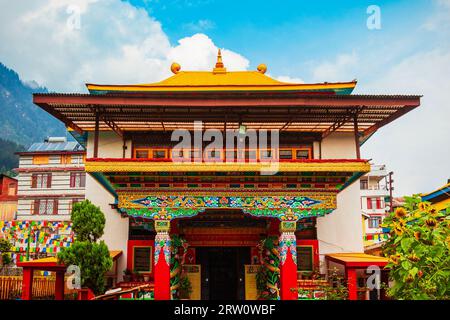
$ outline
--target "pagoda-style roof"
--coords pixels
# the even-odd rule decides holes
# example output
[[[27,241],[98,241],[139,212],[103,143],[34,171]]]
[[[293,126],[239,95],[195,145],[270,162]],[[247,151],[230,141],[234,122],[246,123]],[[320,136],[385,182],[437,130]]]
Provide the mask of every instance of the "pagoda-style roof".
[[[267,68],[264,64],[259,65],[257,71],[227,71],[223,64],[220,49],[215,67],[210,71],[180,71],[181,67],[178,63],[173,63],[171,69],[174,75],[162,81],[148,84],[124,85],[111,85],[85,84],[91,94],[102,94],[132,92],[185,92],[194,91],[198,92],[211,91],[285,91],[303,93],[314,93],[316,92],[334,94],[350,94],[356,86],[356,80],[350,82],[334,83],[321,83],[311,84],[282,82],[265,75]]]
[[[148,84],[122,85],[109,85],[85,84],[91,94],[100,94],[130,92],[162,92],[217,91],[286,91],[310,93],[318,92],[322,93],[339,94],[350,94],[356,86],[356,81],[337,83],[318,83],[314,84],[296,83],[288,83],[279,81],[257,71],[237,71],[222,73],[217,73],[205,71],[181,71],[176,74],[162,81]]]
[[[173,63],[171,69],[174,75],[160,82],[148,84],[126,85],[108,85],[86,84],[90,94],[62,94],[54,93],[33,95],[33,102],[66,124],[67,127],[82,135],[87,131],[94,131],[97,123],[100,131],[114,131],[122,136],[124,132],[149,131],[171,131],[177,129],[193,130],[193,121],[202,121],[205,129],[233,130],[244,124],[249,129],[276,129],[281,131],[312,132],[322,135],[322,139],[333,132],[355,132],[355,122],[361,144],[379,128],[389,123],[420,105],[420,95],[351,95],[357,81],[348,82],[307,84],[282,82],[265,75],[267,69],[266,65],[259,65],[256,71],[227,71],[219,54],[217,62],[212,71],[181,71],[180,65]]]

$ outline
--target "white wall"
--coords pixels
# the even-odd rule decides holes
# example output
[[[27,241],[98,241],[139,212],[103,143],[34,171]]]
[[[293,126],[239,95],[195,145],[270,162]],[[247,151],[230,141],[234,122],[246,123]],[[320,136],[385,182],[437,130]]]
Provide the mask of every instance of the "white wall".
[[[361,219],[360,190],[360,184],[358,179],[337,195],[337,209],[326,216],[318,218],[317,223],[317,234],[319,245],[319,250],[321,261],[324,261],[324,255],[328,253],[345,252],[364,252],[363,239],[363,231]],[[353,133],[333,133],[322,141],[322,159],[356,159],[356,150],[354,137]]]
[[[70,216],[71,204],[73,199],[84,199],[85,195],[85,187],[70,188],[70,176],[71,172],[82,172],[73,170],[70,168],[84,168],[83,154],[71,154],[71,163],[61,163],[61,154],[54,154],[49,155],[49,164],[33,164],[33,155],[21,155],[19,161],[19,168],[30,170],[26,172],[20,172],[18,178],[18,210],[17,219],[22,220],[38,220],[61,221],[66,221],[70,220]],[[40,199],[40,196],[50,196],[58,199],[58,215],[31,215],[31,210],[34,199]],[[51,173],[51,188],[31,188],[32,178],[32,173]],[[55,171],[51,168],[63,169],[68,171]]]
[[[320,257],[323,262],[324,254],[342,252],[364,252],[363,239],[363,232],[359,201],[359,182],[357,181],[338,194],[337,199],[337,209],[325,216],[317,219],[317,236],[319,244]]]
[[[322,142],[321,146],[322,155],[322,159],[356,159],[356,151],[354,135],[353,133],[337,133],[335,132],[326,137]]]
[[[86,180],[86,198],[90,200],[95,205],[99,206],[105,215],[106,221],[104,233],[102,240],[104,240],[110,250],[120,250],[124,253],[119,260],[118,267],[118,281],[122,281],[123,272],[126,268],[127,254],[127,246],[129,226],[129,218],[123,218],[119,212],[111,207],[115,200],[113,196],[100,184],[91,176],[87,173]],[[122,158],[122,148],[123,142],[122,138],[113,132],[100,132],[99,137],[99,152],[98,157],[103,158]],[[93,157],[93,143],[94,145],[93,133],[89,133],[87,147],[87,158]],[[131,153],[131,142],[127,141],[126,157],[130,157]]]
[[[113,204],[115,200],[113,196],[105,189],[92,177],[88,174],[86,178],[86,198],[90,200],[94,204],[99,207],[105,215],[106,220],[104,234],[102,238],[110,250],[120,250],[124,253],[119,260],[118,269],[119,281],[121,281],[124,269],[126,269],[127,253],[128,227],[129,219],[127,218],[123,218],[117,210],[111,208],[111,204]]]
[[[100,132],[99,135],[98,158],[122,158],[123,154],[123,141],[122,137],[111,131],[105,132]],[[94,133],[90,132],[88,137],[87,146],[87,158],[93,158],[94,137]],[[126,151],[125,158],[131,157],[131,141],[126,141],[126,145],[127,147]]]

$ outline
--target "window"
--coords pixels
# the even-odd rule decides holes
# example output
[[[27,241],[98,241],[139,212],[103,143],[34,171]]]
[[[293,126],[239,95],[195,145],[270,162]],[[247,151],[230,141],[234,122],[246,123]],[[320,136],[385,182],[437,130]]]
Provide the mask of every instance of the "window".
[[[280,159],[292,159],[292,150],[288,149],[283,149],[285,150],[281,150],[279,151],[280,157]]]
[[[85,199],[79,198],[76,198],[72,199],[69,203],[69,215],[72,211],[73,205],[76,203],[83,201]]]
[[[85,187],[85,172],[71,172],[70,175],[70,187],[73,188],[81,188]]]
[[[260,160],[271,160],[272,158],[273,153],[272,150],[260,150]]]
[[[162,159],[167,158],[166,154],[166,150],[153,150],[153,158],[156,159]]]
[[[183,149],[172,149],[171,152],[171,157],[174,159],[180,159],[184,158],[184,156]]]
[[[380,198],[377,198],[376,201],[376,208],[378,209],[382,209],[382,203]]]
[[[16,195],[16,188],[14,183],[10,183],[8,186],[8,195],[11,196]]]
[[[209,160],[213,160],[220,161],[221,159],[221,151],[219,149],[215,149],[213,148],[214,149],[205,150],[206,158]]]
[[[296,159],[310,159],[310,150],[308,149],[299,149],[301,150],[296,150]]]
[[[42,215],[46,215],[57,214],[58,212],[58,200],[56,199],[42,199],[38,200],[34,200],[32,211],[32,214]]]
[[[149,152],[148,150],[144,150],[140,149],[142,150],[135,150],[135,158],[149,158]]]
[[[256,151],[254,150],[245,150],[244,156],[245,154],[245,160],[256,160]]]
[[[51,188],[52,178],[52,174],[50,173],[44,173],[42,174],[32,174],[31,188]]]
[[[226,160],[229,161],[227,160],[232,160],[232,161],[236,159],[238,159],[238,154],[237,150],[226,150]]]
[[[368,181],[366,180],[360,180],[360,189],[365,190],[369,189],[368,188]]]
[[[313,247],[311,246],[297,246],[297,270],[300,271],[313,271],[314,267],[313,257]]]
[[[70,155],[61,155],[60,159],[60,163],[63,164],[71,164],[72,162],[72,156]]]
[[[190,150],[190,155],[191,159],[200,159],[202,158],[201,154],[199,150]]]
[[[372,198],[368,197],[367,200],[367,209],[380,209],[384,208],[384,202],[382,202],[381,198]]]
[[[34,155],[33,158],[33,164],[37,165],[48,164],[49,162],[49,156],[47,155]]]
[[[146,272],[148,273],[152,271],[152,247],[150,246],[136,246],[134,247],[133,248],[133,271],[136,272]]]
[[[382,222],[382,221],[381,217],[370,217],[368,223],[369,228],[380,228],[380,226]]]

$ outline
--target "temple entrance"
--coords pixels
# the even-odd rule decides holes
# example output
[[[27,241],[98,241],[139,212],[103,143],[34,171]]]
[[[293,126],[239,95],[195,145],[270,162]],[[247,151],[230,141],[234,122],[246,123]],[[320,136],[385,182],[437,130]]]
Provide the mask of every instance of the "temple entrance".
[[[203,247],[197,249],[197,261],[202,267],[202,300],[243,300],[245,295],[244,271],[244,264],[250,264],[250,247]]]
[[[203,300],[244,300],[246,296],[245,265],[259,264],[259,252],[257,248],[258,243],[267,236],[268,226],[270,219],[256,218],[244,213],[238,209],[215,209],[206,211],[191,218],[175,220],[173,228],[187,241],[189,247],[185,263],[201,266],[200,278],[194,287],[199,296]]]

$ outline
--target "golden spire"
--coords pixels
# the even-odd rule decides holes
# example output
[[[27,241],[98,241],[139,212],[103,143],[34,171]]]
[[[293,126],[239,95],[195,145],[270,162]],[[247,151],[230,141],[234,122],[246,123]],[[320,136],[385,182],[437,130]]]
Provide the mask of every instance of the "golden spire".
[[[213,73],[226,73],[226,69],[222,61],[222,57],[220,47],[218,50],[217,60],[215,66],[214,70],[213,68]]]

